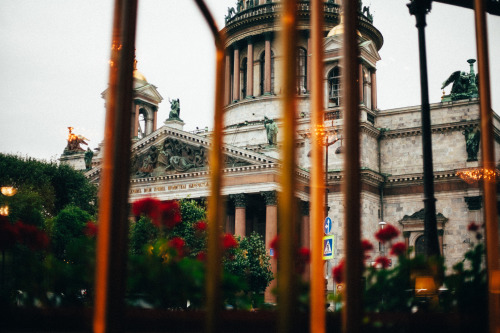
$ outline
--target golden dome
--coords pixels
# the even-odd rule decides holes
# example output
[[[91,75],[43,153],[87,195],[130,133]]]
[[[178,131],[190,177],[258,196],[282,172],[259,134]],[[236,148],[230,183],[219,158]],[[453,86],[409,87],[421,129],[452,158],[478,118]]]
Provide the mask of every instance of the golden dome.
[[[344,31],[343,14],[341,14],[340,21],[340,23],[331,29],[327,36],[328,37],[340,35],[343,35]],[[362,37],[361,32],[360,34],[359,30],[356,30],[358,36],[361,37]]]
[[[134,66],[133,77],[136,79],[144,81],[148,82],[147,81],[147,80],[143,74],[137,70],[137,61],[138,60],[134,59]]]
[[[147,80],[143,74],[137,70],[135,69],[133,72],[133,77],[136,79],[144,81],[148,82],[147,81]]]

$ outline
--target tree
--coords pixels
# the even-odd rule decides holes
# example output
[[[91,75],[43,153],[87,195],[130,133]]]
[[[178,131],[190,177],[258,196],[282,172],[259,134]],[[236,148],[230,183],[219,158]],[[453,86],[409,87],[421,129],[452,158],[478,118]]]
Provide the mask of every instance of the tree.
[[[63,208],[70,204],[79,207],[93,216],[97,211],[97,187],[89,182],[82,173],[73,169],[67,165],[58,165],[54,162],[48,162],[36,160],[28,157],[24,158],[12,155],[0,154],[0,186],[4,186],[8,185],[13,186],[18,190],[18,193],[9,199],[12,204],[12,212],[16,214],[22,214],[15,207],[15,202],[21,199],[20,192],[29,192],[36,193],[42,208],[40,211],[44,217],[53,217],[59,213]]]

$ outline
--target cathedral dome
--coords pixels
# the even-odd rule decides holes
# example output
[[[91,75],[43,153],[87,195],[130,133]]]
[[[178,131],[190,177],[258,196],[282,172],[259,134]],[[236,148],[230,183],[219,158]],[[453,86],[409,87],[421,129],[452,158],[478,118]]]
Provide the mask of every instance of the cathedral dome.
[[[136,79],[141,80],[147,82],[147,80],[145,76],[139,71],[137,69],[137,61],[138,60],[134,59],[134,66],[133,77]]]

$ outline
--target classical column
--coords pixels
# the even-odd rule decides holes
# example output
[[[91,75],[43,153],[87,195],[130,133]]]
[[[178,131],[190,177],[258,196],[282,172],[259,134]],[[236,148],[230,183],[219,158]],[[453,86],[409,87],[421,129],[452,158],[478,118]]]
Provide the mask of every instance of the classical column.
[[[311,54],[312,46],[311,42],[312,43],[310,34],[309,34],[307,42],[307,49],[306,53],[307,59],[306,57],[307,65],[307,74],[306,72],[307,78],[306,84],[307,86],[307,91],[308,93],[311,89],[311,85],[312,65],[312,58]]]
[[[140,106],[139,104],[135,104],[135,115],[133,121],[133,131],[131,136],[132,138],[133,139],[138,137],[138,133],[139,117],[139,112]]]
[[[225,88],[224,101],[224,105],[229,105],[231,101],[231,86],[230,88],[231,83],[230,78],[231,78],[230,63],[230,55],[228,51],[226,51],[225,68],[225,83],[224,90]]]
[[[234,47],[233,66],[233,101],[236,101],[240,99],[240,92],[239,94],[240,86],[240,77],[239,56],[239,49],[237,43],[232,46]]]
[[[309,217],[310,206],[309,202],[301,201],[301,213],[302,217],[301,230],[301,247],[305,247],[310,249],[310,215]],[[310,277],[310,268],[308,264],[303,275],[304,281],[309,281]]]
[[[403,235],[405,241],[405,245],[407,249],[409,248],[410,244],[409,245],[409,240],[411,233],[410,231],[405,231],[404,230]]]
[[[364,104],[364,83],[363,70],[363,66],[360,59],[359,68],[359,76],[358,81],[359,79],[359,92],[360,96],[359,96],[361,105],[362,104]]]
[[[253,47],[253,42],[251,38],[250,37],[246,39],[248,44],[247,47],[247,91],[246,97],[251,99],[254,95],[253,91],[254,79],[254,68]]]
[[[266,249],[267,253],[270,253],[270,244],[277,235],[277,195],[276,191],[269,191],[260,193],[264,196],[266,204],[266,220],[265,241]],[[273,295],[272,290],[276,287],[277,281],[276,282],[277,274],[277,261],[276,256],[272,256],[270,261],[271,265],[271,269],[274,277],[270,284],[265,291],[264,300],[266,302],[275,303],[277,298]]]
[[[266,32],[265,37],[265,63],[264,74],[265,72],[264,79],[264,94],[267,95],[271,94],[271,34]]]
[[[445,230],[441,229],[439,230],[438,231],[438,238],[439,246],[441,251],[441,255],[445,256],[444,255],[443,242],[444,231]]]
[[[237,236],[246,237],[246,218],[245,220],[246,212],[246,198],[245,194],[231,194],[230,199],[234,202],[235,210],[235,230],[234,234]]]
[[[157,127],[157,108],[155,107],[152,108],[153,114],[153,132],[156,131]]]
[[[373,68],[371,71],[371,106],[372,110],[376,110],[377,108],[377,94],[376,75],[376,68]]]

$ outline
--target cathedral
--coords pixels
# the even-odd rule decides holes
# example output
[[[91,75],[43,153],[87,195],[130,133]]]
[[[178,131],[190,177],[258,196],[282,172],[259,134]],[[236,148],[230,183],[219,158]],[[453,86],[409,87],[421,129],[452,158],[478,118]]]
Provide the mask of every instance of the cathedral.
[[[241,237],[256,232],[264,236],[267,248],[278,232],[277,194],[280,190],[279,176],[282,123],[280,108],[280,50],[277,45],[280,4],[277,0],[239,0],[235,8],[230,8],[225,19],[226,48],[225,63],[225,95],[223,195],[226,199],[225,230]],[[387,223],[396,226],[401,232],[401,239],[417,253],[424,252],[423,174],[421,124],[421,107],[413,106],[384,110],[377,108],[377,63],[380,59],[379,52],[383,45],[383,37],[374,25],[369,8],[360,5],[358,39],[359,53],[361,169],[360,174],[362,189],[360,205],[363,237],[376,244],[373,234]],[[431,104],[432,138],[437,223],[440,248],[448,268],[461,259],[473,241],[467,230],[469,222],[483,222],[482,194],[479,183],[473,179],[459,176],[478,168],[481,155],[478,133],[480,120],[477,87],[474,93],[474,60],[464,60],[462,71],[447,81],[453,82],[452,91],[438,103]],[[211,144],[211,133],[208,128],[189,132],[183,130],[182,101],[170,100],[170,115],[165,121],[157,119],[157,111],[163,99],[155,87],[136,69],[134,73],[134,90],[131,133],[133,139],[129,202],[150,196],[163,200],[190,198],[202,202],[209,196],[209,167],[207,159]],[[328,206],[324,215],[331,220],[332,253],[327,266],[336,265],[343,256],[343,196],[341,190],[344,154],[350,154],[343,147],[342,69],[341,50],[343,35],[342,13],[339,1],[327,0],[324,5],[324,129],[327,139],[324,150],[327,173],[325,179],[325,194]],[[298,32],[296,84],[298,125],[295,145],[297,150],[298,166],[296,171],[298,210],[301,215],[299,230],[301,245],[309,246],[309,224],[325,222],[309,220],[310,153],[311,149],[310,116],[311,54],[310,25],[310,2],[304,1],[298,4]],[[85,175],[96,184],[100,181],[102,150],[98,148]],[[499,156],[499,118],[495,113],[494,118],[496,156]],[[387,250],[379,244],[370,255],[372,259]],[[273,259],[273,271],[277,265]]]

